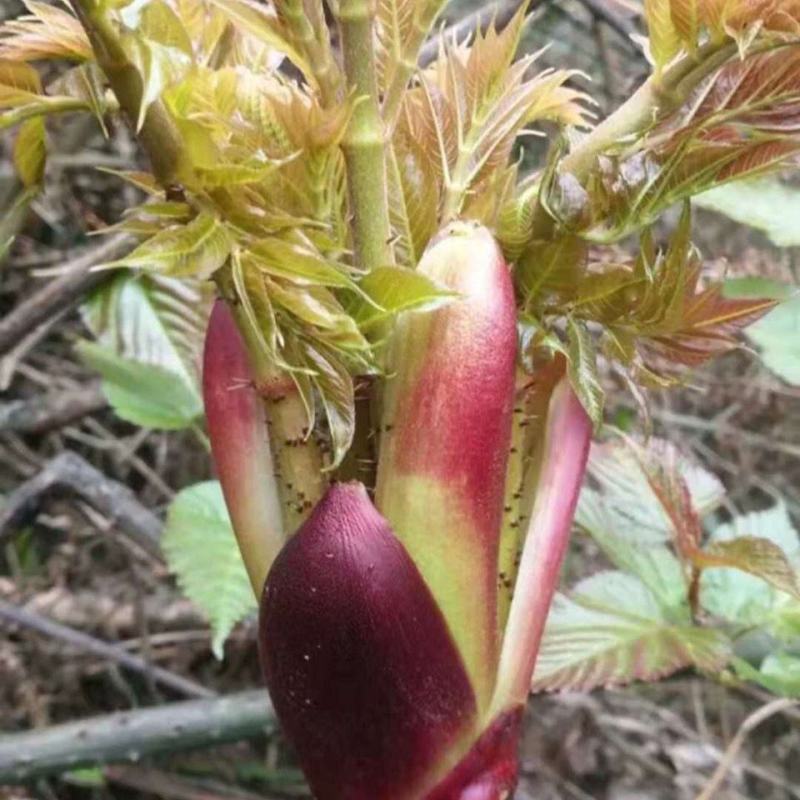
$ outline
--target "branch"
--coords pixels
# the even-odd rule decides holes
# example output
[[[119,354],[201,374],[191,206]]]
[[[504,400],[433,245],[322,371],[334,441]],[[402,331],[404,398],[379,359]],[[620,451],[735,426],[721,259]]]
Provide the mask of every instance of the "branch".
[[[213,746],[272,733],[277,725],[266,692],[253,690],[218,698],[167,704],[161,707],[111,714],[28,732],[0,736],[0,782],[21,782],[95,764],[137,761],[142,758]]]
[[[703,791],[697,796],[696,800],[713,800],[721,786],[727,774],[735,762],[737,756],[748,736],[753,730],[775,714],[794,709],[798,707],[798,700],[779,698],[758,709],[745,719],[726,750],[724,755],[713,775]]]
[[[143,96],[143,83],[140,74],[128,57],[118,35],[106,14],[106,4],[97,0],[70,0],[71,5],[89,37],[97,63],[105,74],[121,108],[134,130],[150,161],[156,178],[164,188],[180,183],[180,179],[192,169],[179,130],[163,101],[159,99],[149,105],[140,129],[136,129]]]
[[[91,271],[97,264],[113,260],[128,251],[132,245],[133,240],[127,233],[110,238],[102,244],[90,249],[65,266],[64,274],[49,283],[22,303],[0,320],[0,355],[9,351],[29,332],[50,318],[56,312],[71,308],[79,303],[84,295],[110,278],[114,274],[110,271]]]
[[[182,694],[193,697],[212,697],[216,693],[207,689],[194,681],[152,664],[140,657],[130,653],[118,645],[108,643],[83,632],[58,623],[36,613],[19,607],[0,599],[0,619],[7,623],[20,625],[84,651],[116,663],[130,670],[143,674],[155,682]]]
[[[6,497],[0,512],[0,542],[14,534],[17,530],[36,515],[45,498],[53,491],[66,489],[76,494],[117,524],[130,539],[150,555],[158,559],[162,558],[159,542],[162,526],[158,517],[141,505],[134,495],[127,487],[108,478],[76,454],[66,451],[50,460],[38,474],[21,485]]]
[[[28,398],[15,400],[0,405],[0,432],[12,432],[30,434],[42,434],[69,424],[88,414],[98,411],[107,406],[107,401],[97,381],[76,388],[54,391]]]
[[[637,52],[641,52],[638,47],[630,37],[636,33],[636,27],[631,21],[625,18],[608,7],[607,0],[579,0],[595,17],[601,20],[622,37],[622,38],[631,48]]]

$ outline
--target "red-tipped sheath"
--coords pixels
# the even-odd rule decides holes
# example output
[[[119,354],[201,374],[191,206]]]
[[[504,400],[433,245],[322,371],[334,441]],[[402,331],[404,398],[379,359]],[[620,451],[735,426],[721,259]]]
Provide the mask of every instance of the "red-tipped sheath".
[[[509,270],[490,232],[472,223],[455,223],[443,231],[426,253],[417,269],[460,295],[453,303],[431,313],[407,313],[398,320],[388,366],[375,502],[420,569],[445,616],[468,669],[482,710],[487,706],[494,685],[499,645],[497,622],[497,564],[506,468],[510,443],[517,341],[515,300]]]
[[[284,543],[280,507],[263,405],[254,387],[254,382],[243,340],[225,302],[219,299],[215,304],[208,325],[204,353],[203,386],[204,403],[213,458],[240,549],[256,596],[260,596],[269,567]]]
[[[535,499],[504,638],[493,708],[498,711],[521,705],[527,697],[544,628],[568,544],[575,510],[585,473],[592,432],[592,423],[565,377],[554,389],[547,412],[544,448]]]
[[[264,675],[279,718],[318,800],[419,800],[465,750],[474,734],[476,711],[474,693],[444,619],[422,577],[383,517],[376,511],[361,483],[334,484],[276,559],[267,580],[260,610],[260,651]]]

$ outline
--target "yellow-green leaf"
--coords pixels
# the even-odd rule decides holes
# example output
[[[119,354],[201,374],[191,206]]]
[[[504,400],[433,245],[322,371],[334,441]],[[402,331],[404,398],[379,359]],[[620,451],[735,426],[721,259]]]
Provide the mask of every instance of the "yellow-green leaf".
[[[154,271],[174,276],[195,276],[202,279],[208,278],[225,263],[231,252],[232,243],[226,228],[218,218],[206,212],[202,212],[187,225],[165,229],[140,245],[126,257],[106,265],[106,267],[129,267]]]
[[[45,127],[42,117],[35,117],[28,120],[21,125],[14,145],[13,162],[21,181],[27,188],[40,184],[43,178],[46,160]]]

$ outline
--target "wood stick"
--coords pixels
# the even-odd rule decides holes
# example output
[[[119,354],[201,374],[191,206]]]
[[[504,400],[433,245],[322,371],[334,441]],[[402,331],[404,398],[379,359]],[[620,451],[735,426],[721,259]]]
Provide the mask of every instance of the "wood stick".
[[[45,393],[28,398],[14,400],[0,405],[0,430],[26,434],[41,434],[60,428],[107,406],[107,401],[100,387],[100,381],[93,381],[90,385]]]
[[[0,510],[0,542],[10,537],[28,521],[35,517],[47,496],[55,490],[67,490],[79,496],[96,509],[116,523],[120,530],[147,553],[158,559],[162,558],[159,542],[162,524],[158,517],[142,505],[131,491],[122,484],[110,479],[75,453],[66,451],[51,459],[39,473],[21,485],[7,496],[6,501]]]
[[[83,766],[136,761],[146,757],[208,747],[272,733],[277,726],[266,691],[252,690],[217,698],[173,703],[158,707],[110,714],[27,732],[0,736],[0,783],[19,782],[56,774]]]
[[[193,697],[213,697],[216,693],[202,686],[194,681],[152,664],[140,657],[132,654],[118,645],[106,642],[83,632],[56,622],[36,613],[17,606],[0,599],[0,620],[7,624],[23,626],[50,638],[59,640],[82,651],[110,660],[128,669],[146,675],[154,681],[185,695]]]
[[[73,307],[92,289],[109,279],[114,272],[108,271],[93,271],[93,267],[121,256],[131,248],[134,240],[127,234],[119,234],[90,249],[76,258],[66,266],[64,274],[53,280],[22,302],[0,321],[0,356],[14,347],[19,340],[58,311]]]

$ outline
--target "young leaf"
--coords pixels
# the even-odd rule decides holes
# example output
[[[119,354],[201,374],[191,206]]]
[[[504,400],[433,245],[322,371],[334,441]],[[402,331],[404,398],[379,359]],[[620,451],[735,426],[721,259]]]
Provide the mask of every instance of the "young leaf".
[[[681,48],[681,43],[679,34],[675,27],[671,13],[671,0],[644,0],[644,10],[648,28],[650,49],[650,53],[656,67],[660,71],[678,54]]]
[[[637,680],[656,681],[690,665],[713,674],[723,668],[730,658],[730,644],[723,632],[669,622],[646,586],[633,576],[618,572],[603,572],[579,583],[568,597],[558,594],[552,607],[538,659],[532,687],[534,691],[570,690],[585,691],[595,688],[624,684]]]
[[[18,175],[24,186],[30,188],[41,184],[44,176],[46,157],[45,126],[42,117],[35,117],[26,121],[20,126],[14,146],[13,161]]]
[[[796,571],[781,548],[768,539],[752,536],[742,536],[731,540],[713,542],[692,557],[693,563],[701,568],[718,567],[727,567],[737,569],[760,578],[776,588],[800,599],[800,585]]]
[[[568,372],[572,386],[597,429],[602,423],[605,394],[600,384],[597,369],[597,358],[591,337],[585,326],[571,317],[568,321]]]
[[[177,378],[175,373],[157,365],[144,363],[119,356],[113,349],[87,341],[77,343],[77,350],[80,357],[89,367],[97,371],[103,378],[103,390],[111,406],[119,417],[134,424],[155,429],[176,430],[185,428],[197,423],[202,417],[203,409],[198,390]]]
[[[656,466],[663,460],[669,460],[678,471],[680,478],[688,487],[692,506],[702,517],[716,509],[724,497],[725,489],[717,478],[694,461],[677,451],[674,445],[665,440],[651,438],[645,446],[634,449],[624,441],[618,440],[593,444],[589,462],[589,473],[598,484],[603,504],[612,517],[616,530],[627,538],[637,538],[641,544],[662,544],[671,540],[671,522],[649,481],[642,466],[651,460]]]
[[[425,275],[415,270],[396,267],[384,267],[373,270],[360,281],[359,285],[362,292],[369,297],[370,303],[356,296],[349,310],[362,329],[366,330],[391,316],[407,311],[415,311],[426,312],[434,310],[456,299],[457,295]]]
[[[783,652],[769,653],[757,670],[751,664],[740,658],[734,658],[732,664],[738,676],[744,680],[750,681],[759,684],[774,694],[781,696],[800,698],[800,659],[795,655]]]
[[[43,59],[65,59],[75,61],[87,61],[93,58],[92,49],[81,23],[65,7],[48,4],[34,0],[26,0],[25,5],[30,13],[14,19],[6,20],[0,28],[0,59],[27,62]]]
[[[212,649],[218,659],[223,658],[223,645],[235,624],[256,610],[256,603],[231,525],[220,486],[215,480],[192,486],[180,492],[172,502],[168,510],[162,545],[170,570],[175,573],[181,589],[209,618],[213,634]]]
[[[140,245],[123,259],[104,265],[106,267],[130,267],[152,271],[175,277],[185,277],[194,276],[200,279],[208,278],[225,263],[231,252],[231,239],[224,224],[215,216],[207,212],[202,212],[187,225],[165,229]]]
[[[781,625],[780,615],[787,602],[796,603],[790,596],[766,581],[764,577],[730,567],[710,568],[703,571],[701,586],[701,601],[704,608],[716,615],[740,625],[754,625],[771,627]],[[771,542],[776,551],[781,552],[795,570],[800,562],[800,537],[791,520],[784,504],[778,504],[764,511],[754,512],[735,518],[733,522],[719,526],[711,534],[709,545],[713,547],[727,544],[743,537],[754,537]]]
[[[82,307],[83,319],[100,343],[115,350],[121,357],[161,367],[175,374],[176,378],[191,387],[198,387],[200,354],[211,303],[211,292],[197,281],[176,279],[153,274],[138,274],[124,271],[96,291]]]
[[[687,588],[682,566],[666,545],[651,540],[649,531],[634,523],[632,516],[627,516],[625,507],[620,507],[604,494],[585,486],[580,497],[575,519],[576,525],[591,536],[615,568],[639,578],[647,586],[668,620],[688,619]],[[644,487],[646,497],[649,487]]]
[[[79,348],[82,357],[102,374],[105,380],[104,388],[116,412],[129,421],[149,427],[173,429],[186,427],[196,422],[202,415],[198,376],[200,354],[210,303],[210,293],[197,282],[146,274],[133,274],[126,271],[116,276],[92,295],[82,308],[84,320],[98,340],[99,345],[84,343]]]

